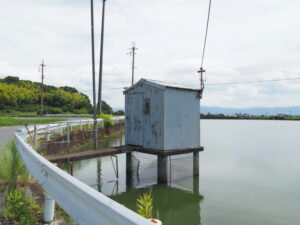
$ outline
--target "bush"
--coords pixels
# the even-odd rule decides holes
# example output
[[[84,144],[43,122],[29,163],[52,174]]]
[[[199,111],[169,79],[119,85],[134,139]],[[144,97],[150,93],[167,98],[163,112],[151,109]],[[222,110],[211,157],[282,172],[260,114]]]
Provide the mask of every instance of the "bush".
[[[101,118],[104,120],[104,127],[107,128],[108,128],[115,124],[113,120],[112,121],[112,116],[107,114],[101,114],[100,117]]]
[[[125,115],[125,112],[123,110],[120,110],[116,111],[112,114],[114,115],[121,116]]]
[[[33,225],[42,224],[40,221],[42,213],[42,211],[41,207],[37,204],[35,200],[31,194],[27,193],[23,190],[14,190],[10,192],[9,192],[5,200],[5,207],[3,212],[4,218],[10,222],[11,223],[17,225]]]

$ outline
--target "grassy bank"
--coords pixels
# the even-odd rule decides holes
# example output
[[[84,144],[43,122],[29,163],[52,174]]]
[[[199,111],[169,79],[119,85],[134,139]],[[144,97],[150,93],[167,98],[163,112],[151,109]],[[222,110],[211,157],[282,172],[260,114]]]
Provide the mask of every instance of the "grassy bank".
[[[50,123],[54,122],[65,121],[66,119],[49,118],[45,119],[44,118],[32,119],[20,119],[9,117],[0,117],[0,127],[3,126],[11,126],[18,125],[33,124],[37,124]]]
[[[30,176],[21,157],[20,157],[13,141],[10,141],[0,153],[0,224],[29,225],[42,225],[43,204],[44,200],[43,191],[39,184]],[[70,225],[74,223],[67,213],[57,205],[56,208],[56,216],[55,218],[63,224]]]
[[[300,120],[300,116],[291,116],[285,115],[267,116],[263,115],[259,116],[249,115],[233,115],[215,114],[201,114],[200,117],[202,119],[220,119],[241,120]]]

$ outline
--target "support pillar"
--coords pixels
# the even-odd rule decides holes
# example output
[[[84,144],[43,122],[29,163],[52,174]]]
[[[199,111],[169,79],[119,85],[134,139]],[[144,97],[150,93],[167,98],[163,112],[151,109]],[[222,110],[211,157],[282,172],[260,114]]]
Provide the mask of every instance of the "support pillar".
[[[127,154],[126,152],[126,186],[128,187],[132,187],[133,179],[133,167],[132,152],[128,152]]]
[[[158,183],[167,183],[168,181],[168,157],[166,156],[158,156],[158,162],[157,160],[158,164],[157,168],[158,178]]]
[[[43,220],[44,224],[51,224],[53,222],[55,209],[55,200],[50,196],[46,193],[45,194],[44,207],[44,211]]]
[[[193,176],[199,176],[199,152],[194,152],[193,155]]]

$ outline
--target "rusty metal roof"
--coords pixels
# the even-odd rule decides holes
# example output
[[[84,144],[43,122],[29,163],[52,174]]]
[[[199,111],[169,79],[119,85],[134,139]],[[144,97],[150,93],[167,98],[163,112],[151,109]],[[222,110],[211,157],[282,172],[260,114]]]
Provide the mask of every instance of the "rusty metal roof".
[[[158,88],[164,89],[165,88],[170,88],[186,90],[195,91],[200,91],[200,87],[194,87],[181,84],[177,83],[162,81],[157,80],[145,79],[142,78],[135,84],[127,89],[123,92],[124,94],[128,93],[128,92],[141,84],[143,84],[151,86]]]

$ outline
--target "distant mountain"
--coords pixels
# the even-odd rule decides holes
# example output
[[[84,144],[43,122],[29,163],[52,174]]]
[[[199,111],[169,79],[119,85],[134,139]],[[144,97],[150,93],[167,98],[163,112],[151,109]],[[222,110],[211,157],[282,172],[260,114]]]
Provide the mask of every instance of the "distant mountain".
[[[239,114],[260,115],[275,115],[279,114],[294,115],[300,115],[300,106],[288,107],[263,107],[243,108],[232,108],[214,107],[202,106],[201,109],[201,113],[206,114],[210,113],[211,114],[223,114],[228,115]]]

